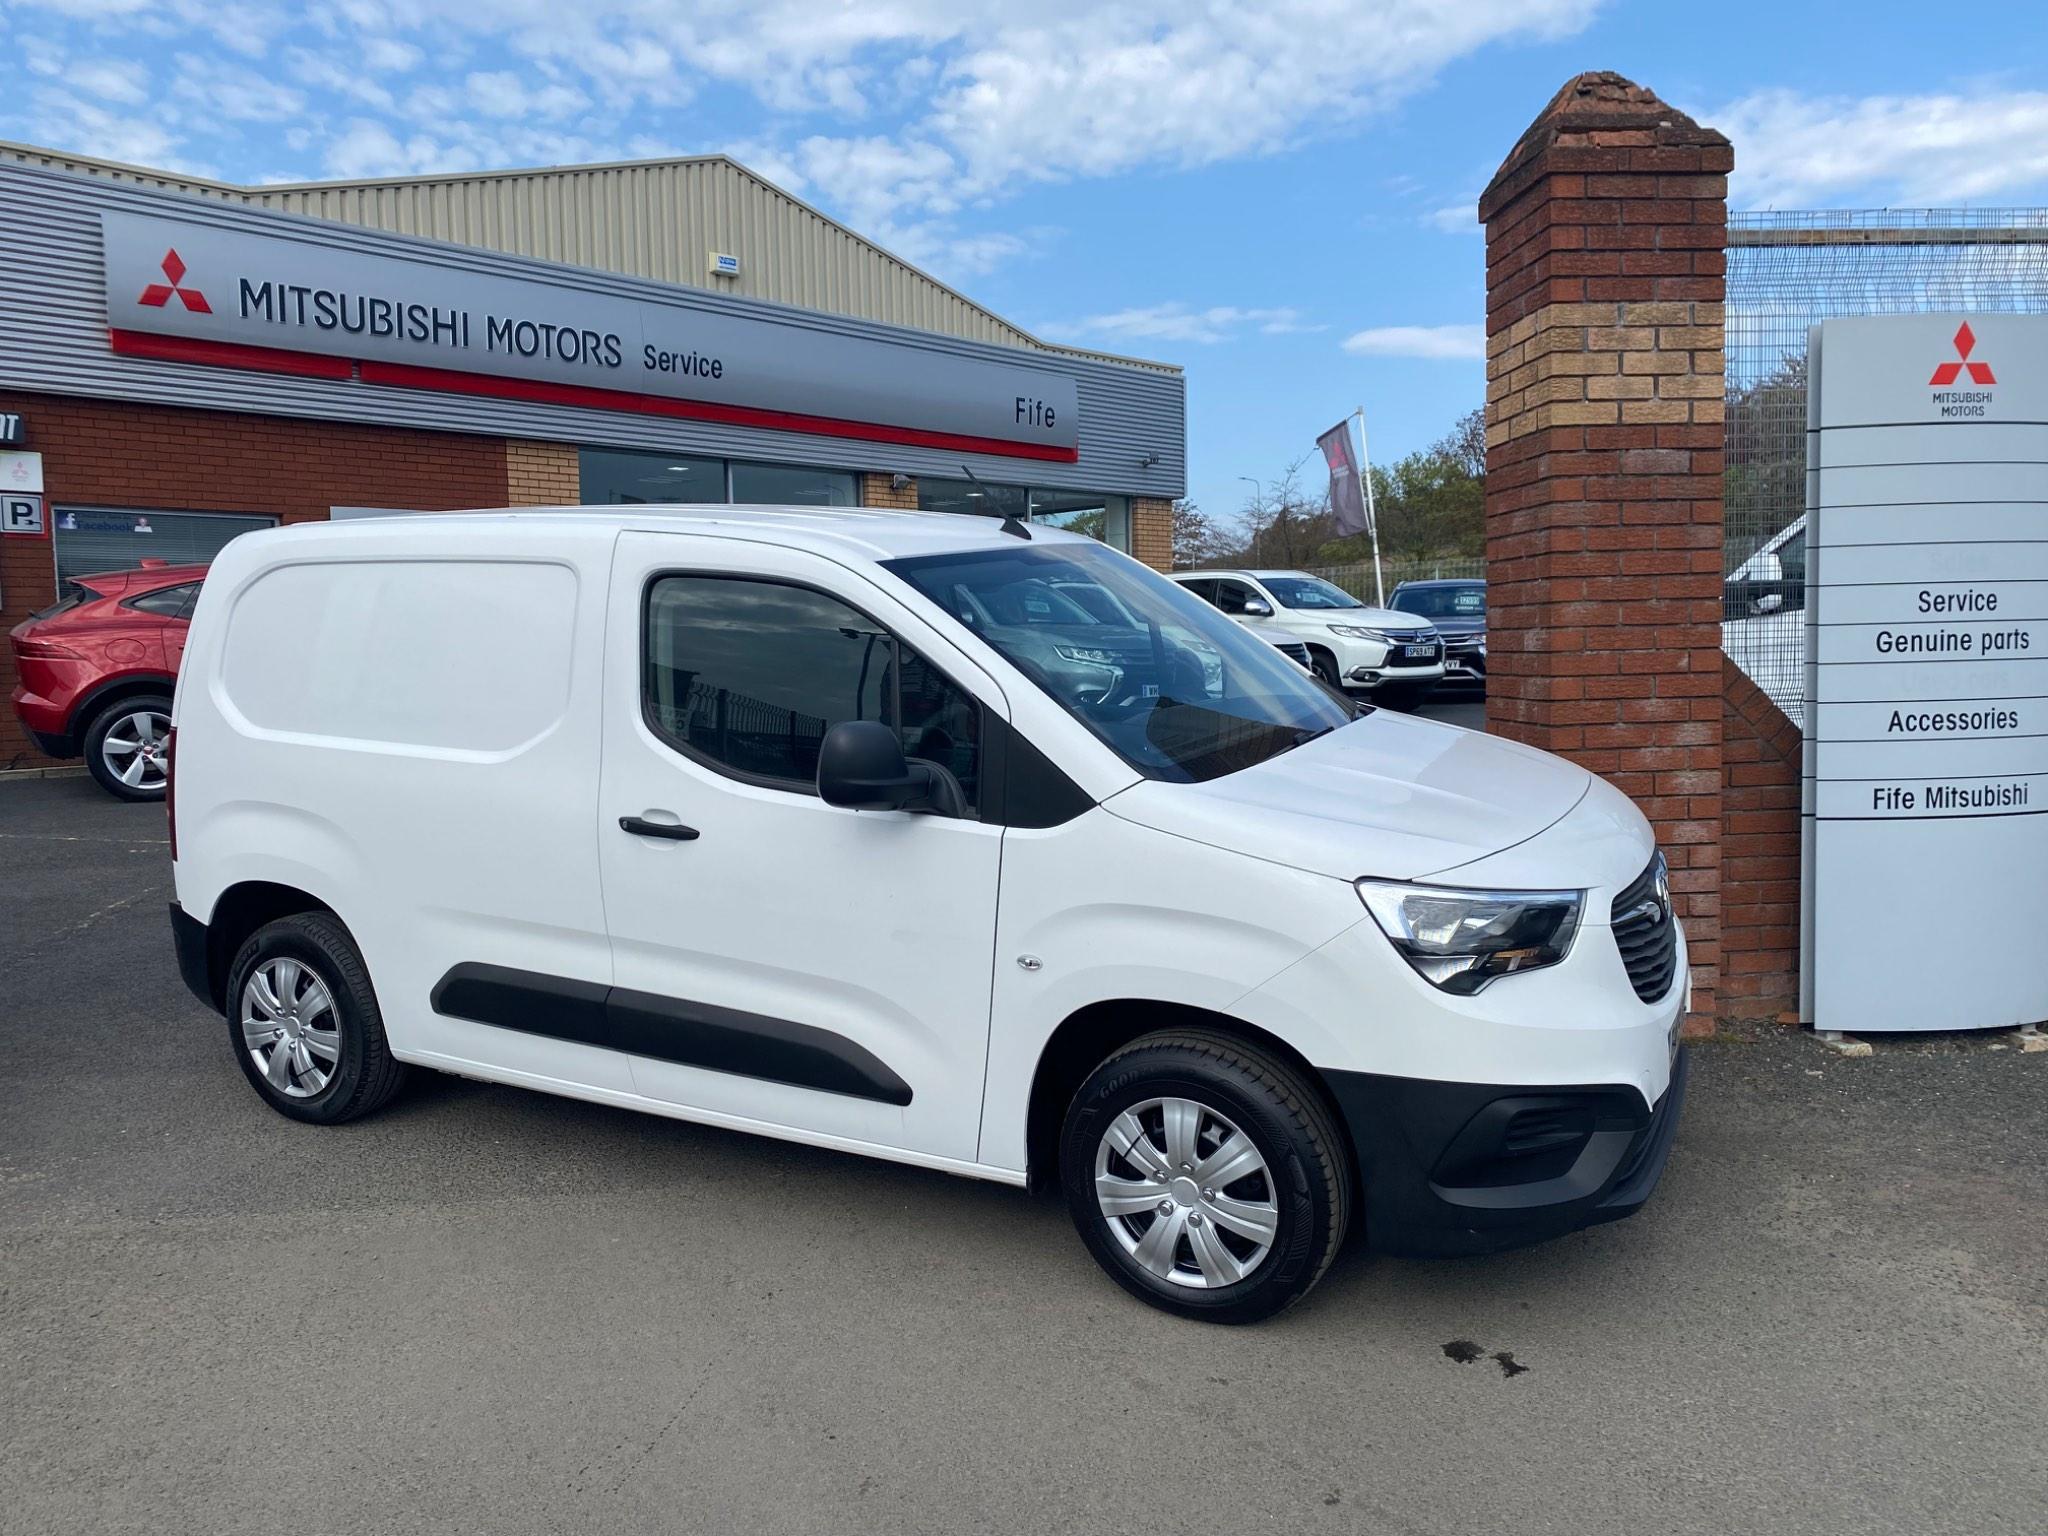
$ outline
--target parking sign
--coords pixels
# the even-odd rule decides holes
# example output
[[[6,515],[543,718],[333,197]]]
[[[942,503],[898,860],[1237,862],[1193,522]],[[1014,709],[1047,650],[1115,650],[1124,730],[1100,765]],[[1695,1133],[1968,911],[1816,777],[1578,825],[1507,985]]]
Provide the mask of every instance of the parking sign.
[[[0,501],[0,532],[10,535],[41,537],[46,531],[43,497],[36,495],[6,494]]]

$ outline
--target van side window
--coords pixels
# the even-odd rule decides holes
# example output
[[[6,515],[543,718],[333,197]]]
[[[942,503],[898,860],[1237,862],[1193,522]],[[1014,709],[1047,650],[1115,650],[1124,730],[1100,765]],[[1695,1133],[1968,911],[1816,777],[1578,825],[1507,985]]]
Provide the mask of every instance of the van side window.
[[[794,792],[815,793],[817,755],[826,730],[845,720],[877,720],[899,729],[905,754],[946,768],[958,782],[970,810],[978,806],[982,745],[977,703],[916,652],[863,613],[825,593],[776,581],[724,576],[676,575],[657,578],[648,590],[643,627],[643,701],[649,725],[679,750],[717,769]]]

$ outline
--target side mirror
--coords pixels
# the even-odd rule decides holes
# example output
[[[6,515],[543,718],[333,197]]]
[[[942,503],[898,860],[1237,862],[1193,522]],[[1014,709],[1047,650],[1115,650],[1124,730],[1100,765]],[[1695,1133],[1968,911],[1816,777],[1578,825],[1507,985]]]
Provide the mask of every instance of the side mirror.
[[[1268,618],[1273,615],[1273,609],[1265,600],[1253,597],[1246,599],[1240,611],[1242,617]]]
[[[819,749],[817,783],[820,798],[830,805],[863,810],[931,810],[953,815],[964,814],[959,795],[948,775],[928,763],[907,761],[896,732],[876,721],[843,721],[827,730]]]
[[[1774,552],[1762,552],[1755,557],[1753,573],[1751,579],[1758,583],[1765,584],[1781,582],[1784,578],[1782,564],[1779,556]]]
[[[1785,605],[1785,598],[1782,592],[1771,591],[1757,594],[1751,599],[1751,607],[1757,614],[1769,614],[1780,610]]]

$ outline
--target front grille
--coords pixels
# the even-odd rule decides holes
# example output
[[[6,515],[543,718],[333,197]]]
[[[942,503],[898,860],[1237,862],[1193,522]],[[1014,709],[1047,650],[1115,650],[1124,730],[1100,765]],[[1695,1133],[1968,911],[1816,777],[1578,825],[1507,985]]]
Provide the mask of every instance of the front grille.
[[[1672,911],[1664,856],[1659,852],[1640,875],[1615,898],[1612,908],[1612,932],[1636,995],[1644,1002],[1653,1002],[1667,996],[1675,979],[1678,925]]]
[[[1283,644],[1276,644],[1275,648],[1304,668],[1310,666],[1310,657],[1308,649],[1304,643],[1295,642]]]

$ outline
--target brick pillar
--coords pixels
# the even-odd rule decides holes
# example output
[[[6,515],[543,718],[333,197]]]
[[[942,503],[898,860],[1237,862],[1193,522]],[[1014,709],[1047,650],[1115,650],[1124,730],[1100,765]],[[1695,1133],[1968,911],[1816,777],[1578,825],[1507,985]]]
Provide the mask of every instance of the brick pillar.
[[[1130,502],[1130,552],[1134,558],[1158,571],[1167,572],[1173,568],[1173,502],[1164,498],[1136,497]]]
[[[1706,1028],[1718,1009],[1724,705],[1720,644],[1724,369],[1722,353],[1728,142],[1616,74],[1595,72],[1570,80],[1523,135],[1479,201],[1487,238],[1487,557],[1489,592],[1488,730],[1573,758],[1633,796],[1655,826],[1691,946],[1695,1028]]]
[[[906,483],[900,490],[893,487],[894,474],[887,472],[863,472],[860,482],[860,503],[863,507],[899,510],[916,510],[918,506],[918,487],[914,477],[906,477]]]
[[[581,503],[579,451],[572,445],[546,441],[506,440],[507,506],[575,506]]]

